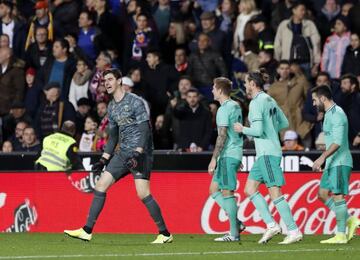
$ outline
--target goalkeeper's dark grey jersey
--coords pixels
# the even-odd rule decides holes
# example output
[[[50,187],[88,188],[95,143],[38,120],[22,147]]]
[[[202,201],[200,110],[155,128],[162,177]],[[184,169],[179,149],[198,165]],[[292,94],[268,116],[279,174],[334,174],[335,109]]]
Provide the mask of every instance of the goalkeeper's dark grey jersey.
[[[138,127],[140,123],[146,122],[150,123],[149,120],[149,110],[148,112],[146,101],[134,94],[130,93],[126,93],[122,100],[120,102],[116,102],[113,98],[110,102],[108,106],[108,111],[110,134],[115,132],[116,133],[114,128],[117,128],[118,136],[118,141],[120,145],[120,150],[125,151],[133,150],[137,147],[142,133],[140,131]],[[152,136],[150,133],[146,140],[145,150],[152,149]]]

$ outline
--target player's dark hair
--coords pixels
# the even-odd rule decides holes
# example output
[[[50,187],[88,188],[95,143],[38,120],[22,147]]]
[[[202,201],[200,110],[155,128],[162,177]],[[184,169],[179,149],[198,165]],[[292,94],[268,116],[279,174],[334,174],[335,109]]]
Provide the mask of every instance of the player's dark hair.
[[[321,85],[321,86],[316,87],[311,90],[311,93],[314,93],[319,97],[323,96],[330,100],[332,100],[332,92],[329,86],[325,85]]]
[[[249,83],[251,81],[252,81],[256,84],[255,85],[261,89],[263,89],[265,84],[270,81],[270,77],[269,75],[266,70],[267,69],[261,68],[258,70],[253,72],[249,72],[247,75]]]
[[[122,78],[122,74],[120,70],[116,68],[109,68],[111,69],[106,69],[103,73],[103,77],[104,77],[109,74],[111,74],[117,79],[118,79]]]
[[[348,74],[344,74],[341,78],[341,81],[348,79],[349,79],[351,86],[354,85],[355,85],[355,89],[358,90],[359,90],[359,81],[358,81],[356,76],[350,73],[346,73]]]
[[[223,94],[227,96],[230,96],[232,88],[232,82],[228,79],[224,77],[217,77],[219,78],[215,78],[214,81],[215,88],[222,90]]]

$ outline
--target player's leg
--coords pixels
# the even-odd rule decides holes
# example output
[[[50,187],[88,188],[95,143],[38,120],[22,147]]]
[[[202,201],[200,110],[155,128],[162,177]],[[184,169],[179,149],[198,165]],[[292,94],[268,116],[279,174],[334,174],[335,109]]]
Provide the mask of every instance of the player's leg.
[[[211,182],[209,187],[209,191],[210,195],[221,208],[225,210],[225,208],[224,199],[221,191],[219,187],[221,185],[220,171],[219,168],[220,168],[219,161],[214,172],[214,174]],[[219,184],[220,182],[220,185]]]
[[[159,232],[159,236],[158,237],[153,243],[168,243],[172,242],[173,238],[169,232],[167,228],[161,212],[161,210],[158,204],[151,194],[150,191],[150,181],[146,179],[135,179],[135,185],[137,193],[137,195],[139,198],[144,204],[151,216],[153,220],[156,224],[158,228]]]
[[[328,181],[327,182],[330,190],[333,194],[332,198],[333,200],[333,211],[335,212],[337,225],[337,233],[334,237],[327,240],[320,241],[323,243],[334,243],[339,244],[345,243],[352,238],[357,228],[360,224],[360,220],[355,217],[349,217],[348,210],[344,196],[348,194],[348,189],[350,176],[351,172],[351,168],[347,166],[336,166],[338,167],[333,167],[327,170]],[[348,228],[348,233],[346,237],[346,225]]]
[[[113,176],[110,172],[106,171],[101,175],[101,176],[97,183],[96,184],[94,191],[94,197],[92,202],[87,220],[87,222],[83,229],[88,233],[92,233],[92,230],[95,224],[97,219],[101,212],[104,206],[106,198],[106,193],[107,191],[115,181],[114,177]]]
[[[100,178],[96,184],[94,192],[94,196],[90,208],[86,224],[83,228],[78,229],[74,230],[64,230],[64,233],[71,237],[81,239],[87,241],[91,240],[92,236],[92,231],[97,219],[101,212],[105,203],[106,197],[106,192],[111,186],[115,182],[114,178],[109,172],[105,171]]]
[[[319,200],[320,200],[332,211],[334,211],[335,207],[333,198],[332,197],[330,194],[330,189],[331,189],[329,177],[329,172],[328,170],[324,170],[321,177],[319,190],[318,195]]]
[[[218,203],[220,207],[224,209],[228,216],[230,224],[230,234],[226,234],[225,236],[215,239],[215,241],[222,242],[238,241],[240,238],[240,232],[244,230],[244,227],[242,223],[237,217],[238,208],[237,205],[237,201],[234,196],[234,191],[237,185],[237,172],[240,166],[241,161],[233,158],[220,158],[214,174],[213,180],[210,186],[210,191],[213,198]]]
[[[266,224],[266,229],[258,243],[261,244],[267,243],[269,241],[276,235],[280,233],[281,233],[281,229],[279,225],[276,223],[271,214],[267,204],[264,198],[258,190],[258,188],[260,184],[260,182],[250,179],[250,175],[245,186],[245,193],[250,199],[253,204]]]
[[[135,185],[138,197],[143,202],[157,226],[159,231],[158,237],[152,243],[158,244],[159,243],[169,243],[173,241],[173,237],[172,236],[167,229],[165,222],[162,215],[161,210],[158,204],[151,194],[150,189],[150,178],[153,160],[152,154],[151,152],[147,152],[144,157],[144,160],[138,171],[133,170],[131,171],[135,181]]]
[[[287,227],[287,230],[291,232],[296,230],[297,232],[298,228],[295,222],[289,206],[284,196],[282,195],[280,187],[275,186],[268,188],[270,196],[282,219]]]
[[[268,188],[270,196],[281,217],[287,228],[288,232],[287,236],[285,237],[283,241],[278,244],[289,244],[297,242],[302,240],[303,236],[298,227],[291,212],[291,210],[284,196],[282,195],[281,188],[277,186],[273,186]]]
[[[329,239],[320,241],[320,243],[327,244],[344,244],[348,242],[348,240],[346,234],[346,220],[348,219],[348,215],[347,211],[348,211],[345,199],[343,194],[335,194],[332,196],[334,203],[334,210],[336,217],[337,228],[337,232],[335,236]]]
[[[117,181],[128,174],[129,172],[125,165],[124,156],[120,153],[116,153],[112,158],[107,166],[105,170],[101,175],[95,186],[94,193],[94,197],[92,201],[87,219],[86,225],[82,228],[75,230],[64,230],[64,233],[71,237],[78,238],[89,241],[91,237],[92,230],[95,224],[97,219],[101,212],[104,206],[106,198],[106,193],[109,188]]]
[[[264,181],[269,191],[270,197],[278,211],[281,218],[285,224],[288,230],[288,234],[285,238],[280,244],[288,244],[296,242],[302,240],[302,234],[299,230],[295,222],[288,203],[283,195],[282,196],[281,188],[285,183],[284,175],[282,170],[280,166],[281,161],[281,157],[273,156],[263,156],[262,159],[263,172],[264,176]]]
[[[259,157],[255,162],[250,172],[247,180],[245,185],[245,189],[244,191],[246,196],[248,197],[260,214],[263,220],[266,224],[268,228],[275,225],[276,224],[269,210],[268,205],[261,193],[258,190],[259,185],[264,182],[262,171],[261,163],[262,157]]]

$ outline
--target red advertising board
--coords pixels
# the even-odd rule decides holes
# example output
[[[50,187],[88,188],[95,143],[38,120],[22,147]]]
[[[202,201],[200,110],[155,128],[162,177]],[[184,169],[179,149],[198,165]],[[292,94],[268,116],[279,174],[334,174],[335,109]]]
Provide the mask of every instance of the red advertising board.
[[[95,181],[94,176],[83,173],[74,174],[69,178],[63,173],[0,173],[0,232],[61,232],[65,229],[77,228],[84,225],[92,198],[91,191]],[[152,174],[152,193],[160,205],[169,230],[174,233],[224,233],[229,229],[226,214],[209,198],[208,189],[211,178],[207,173],[184,173],[162,172]],[[108,191],[106,203],[95,228],[95,232],[130,233],[156,233],[156,227],[142,203],[136,196],[132,177],[128,176],[115,185]],[[287,198],[298,225],[305,234],[329,234],[335,230],[335,214],[329,211],[317,198],[320,174],[316,173],[287,173],[285,176],[287,183],[282,189]],[[239,184],[236,193],[239,205],[238,216],[246,223],[248,233],[262,233],[265,226],[256,210],[244,195],[243,190],[247,175],[242,173],[238,175]],[[360,216],[360,173],[352,173],[350,185],[350,193],[347,197],[349,212],[358,217]],[[270,208],[276,220],[279,221],[279,215],[271,202]],[[261,192],[265,195],[265,190],[263,186]],[[265,196],[265,200],[269,201],[269,197]]]

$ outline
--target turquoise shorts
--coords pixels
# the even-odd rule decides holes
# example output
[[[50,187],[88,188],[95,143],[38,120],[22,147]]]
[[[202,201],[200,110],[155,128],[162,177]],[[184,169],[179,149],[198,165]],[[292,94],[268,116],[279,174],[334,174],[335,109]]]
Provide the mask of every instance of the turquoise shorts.
[[[236,189],[237,179],[237,173],[239,169],[241,162],[241,161],[234,158],[226,157],[222,158],[219,158],[217,164],[212,181],[218,183],[219,189],[224,190],[232,190],[232,191]]]
[[[326,189],[330,191],[334,194],[340,194],[347,195],[349,191],[349,181],[351,173],[352,168],[348,166],[337,166],[324,170],[323,172],[320,183],[320,188]]]
[[[280,166],[281,161],[281,157],[273,156],[269,155],[265,155],[259,157],[255,162],[249,174],[248,178],[265,184],[268,188],[275,186],[282,187],[285,183],[283,172]]]

